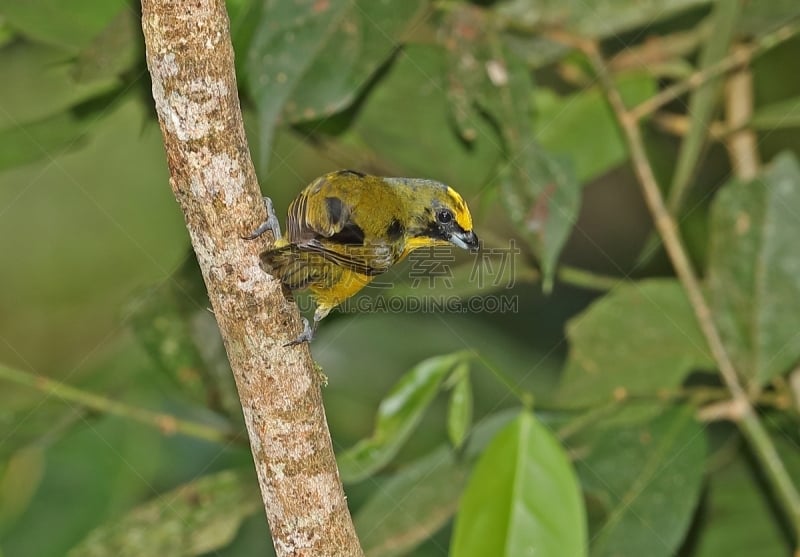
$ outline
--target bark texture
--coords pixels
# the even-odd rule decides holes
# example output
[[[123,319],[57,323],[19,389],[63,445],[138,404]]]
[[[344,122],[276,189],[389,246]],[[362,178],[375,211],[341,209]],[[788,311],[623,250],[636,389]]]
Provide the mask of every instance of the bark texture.
[[[153,94],[167,154],[172,189],[182,209],[235,376],[274,545],[279,556],[362,556],[336,466],[321,398],[318,376],[307,346],[283,347],[301,331],[298,311],[282,295],[279,282],[260,270],[258,256],[270,236],[258,241],[241,240],[264,220],[264,209],[246,141],[238,100],[228,19],[223,0],[142,0],[142,21]]]

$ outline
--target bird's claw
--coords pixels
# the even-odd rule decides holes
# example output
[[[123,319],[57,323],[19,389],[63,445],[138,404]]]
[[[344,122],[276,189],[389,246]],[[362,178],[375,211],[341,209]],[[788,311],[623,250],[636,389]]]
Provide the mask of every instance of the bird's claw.
[[[266,210],[267,216],[266,220],[252,233],[249,235],[244,237],[244,239],[251,240],[256,239],[268,231],[272,232],[273,240],[278,240],[281,236],[280,223],[278,217],[276,216],[271,198],[265,196],[263,199]]]
[[[313,339],[315,330],[316,327],[312,328],[309,324],[308,320],[303,316],[302,320],[304,328],[300,335],[294,340],[290,342],[285,344],[284,347],[294,346],[301,344],[305,342],[309,342]]]

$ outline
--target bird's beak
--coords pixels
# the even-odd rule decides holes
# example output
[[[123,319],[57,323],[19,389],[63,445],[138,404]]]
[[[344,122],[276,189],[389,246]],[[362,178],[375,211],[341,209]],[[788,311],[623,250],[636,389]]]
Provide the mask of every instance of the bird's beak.
[[[472,251],[476,251],[479,247],[479,239],[473,231],[459,231],[452,234],[449,239],[450,243],[460,248]]]

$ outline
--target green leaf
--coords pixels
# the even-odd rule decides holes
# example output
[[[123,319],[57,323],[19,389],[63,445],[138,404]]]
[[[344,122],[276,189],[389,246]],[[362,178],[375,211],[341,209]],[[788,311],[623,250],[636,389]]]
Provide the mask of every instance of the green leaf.
[[[359,510],[355,517],[356,527],[367,557],[389,557],[393,555],[404,555],[446,524],[457,509],[472,461],[482,454],[485,448],[498,432],[518,416],[519,411],[510,409],[483,417],[476,425],[469,439],[466,450],[460,452],[458,460],[450,447],[443,445],[425,456],[403,467],[384,483],[378,483],[373,495]]]
[[[688,113],[690,126],[687,134],[682,142],[669,192],[668,205],[673,214],[677,214],[696,168],[703,147],[708,137],[709,124],[717,106],[719,87],[722,81],[721,77],[709,81],[692,93],[689,100]],[[699,57],[698,69],[703,70],[717,63],[728,54],[729,48],[733,40],[735,28],[743,2],[737,1],[715,2],[714,11],[709,17],[714,31],[704,44]]]
[[[421,0],[398,2],[376,2],[368,0],[331,0],[324,2],[305,0],[290,2],[267,0],[262,15],[262,24],[255,32],[248,56],[249,87],[259,112],[262,155],[266,155],[271,147],[271,137],[283,111],[289,121],[309,120],[331,115],[349,106],[377,69],[386,62],[397,46],[397,39],[420,11]]]
[[[507,152],[506,171],[501,181],[503,199],[512,221],[538,255],[542,271],[543,288],[548,292],[552,286],[557,260],[572,228],[580,207],[581,188],[570,165],[546,152],[535,138],[532,122],[531,103],[533,92],[532,78],[525,64],[498,40],[494,40],[490,59],[486,66],[495,69],[488,74],[495,74],[485,94],[485,102],[501,127]]]
[[[600,503],[604,516],[593,528],[591,553],[593,557],[669,557],[675,554],[687,532],[700,496],[705,467],[706,445],[703,429],[694,419],[691,406],[668,411],[648,423],[620,428],[601,425],[585,432],[571,443],[573,452],[586,455],[576,464],[582,483],[591,498]]]
[[[3,433],[0,445],[0,464],[19,451],[28,447],[45,447],[58,439],[84,418],[87,412],[59,399],[48,399],[46,404],[42,404],[42,395],[24,387],[15,387],[3,382],[2,386],[4,398],[0,408],[0,429]]]
[[[359,442],[355,446],[340,454],[337,460],[341,477],[344,482],[356,482],[367,478],[390,461],[413,431],[425,411],[436,395],[443,380],[456,364],[465,358],[464,352],[434,357],[421,362],[402,377],[380,404],[377,415],[377,422],[372,436]]]
[[[408,45],[398,54],[397,58],[365,100],[343,140],[357,148],[361,159],[364,153],[377,155],[402,171],[403,175],[429,177],[452,185],[470,202],[470,192],[478,192],[495,173],[495,167],[502,154],[502,143],[494,126],[484,118],[474,118],[470,122],[476,138],[468,144],[453,131],[449,107],[446,76],[443,71],[446,59],[444,49],[423,45]],[[419,147],[424,136],[424,153]]]
[[[109,91],[118,85],[118,81],[113,79],[79,83],[74,79],[74,64],[68,60],[69,55],[62,50],[44,45],[15,42],[0,50],[0,75],[4,75],[4,85],[0,89],[0,105],[3,109],[0,113],[0,129],[14,129],[26,123],[35,122],[60,113],[81,102]]]
[[[765,492],[760,477],[751,470],[745,458],[740,457],[715,472],[710,478],[709,493],[700,517],[700,527],[692,557],[785,557],[791,554],[790,546],[775,515],[774,504]]]
[[[680,12],[694,7],[710,4],[709,0],[672,0],[668,2],[657,0],[608,0],[588,3],[584,0],[538,0],[534,2],[527,0],[511,0],[499,4],[499,13],[521,27],[565,28],[579,35],[598,38],[615,35],[639,26],[653,26],[658,22],[669,18]]]
[[[141,23],[137,15],[132,10],[122,9],[106,26],[79,54],[75,62],[74,74],[77,82],[89,82],[94,80],[112,78],[120,75],[131,68],[138,61],[143,60],[144,53],[141,38]]]
[[[377,489],[375,495],[360,508],[354,519],[360,541],[367,557],[389,557],[404,555],[447,523],[455,512],[467,477],[467,465],[456,461],[449,447],[442,447],[403,468]]]
[[[519,416],[519,410],[515,408],[510,408],[483,417],[477,422],[467,442],[464,452],[469,459],[475,459],[479,457],[483,454],[485,449],[501,431]]]
[[[465,557],[545,555],[549,557],[581,557],[587,554],[586,528],[583,503],[575,474],[566,455],[552,434],[530,413],[522,412],[518,418],[496,436],[476,465],[463,496],[456,521],[451,548],[452,557]]]
[[[472,422],[473,396],[468,364],[464,361],[455,370],[453,375],[455,380],[450,396],[447,421],[447,427],[449,439],[455,448],[460,448],[468,435]]]
[[[180,386],[181,392],[203,405],[237,418],[241,416],[241,405],[220,334],[214,316],[206,309],[209,305],[196,260],[192,258],[174,273],[170,282],[144,291],[128,303],[126,309],[126,320],[140,344],[161,370]]]
[[[627,147],[620,133],[618,125],[601,90],[593,86],[570,96],[558,97],[550,89],[538,89],[535,95],[536,108],[535,129],[538,138],[544,148],[559,156],[565,157],[573,164],[577,180],[584,183],[603,174],[626,161],[628,157]],[[656,93],[656,83],[651,75],[633,74],[620,77],[617,86],[628,106],[634,106]]]
[[[786,128],[793,128],[800,127],[800,98],[795,97],[757,108],[754,113],[750,121],[750,126],[763,130],[772,130]]]
[[[4,467],[0,465],[0,534],[6,531],[27,508],[40,485],[46,464],[45,452],[42,447],[32,446],[20,450],[13,454],[6,463]]]
[[[0,12],[0,47],[5,47],[9,43],[15,39],[15,33],[13,29],[8,23],[4,16]]]
[[[45,158],[50,158],[65,150],[82,146],[81,139],[88,127],[86,119],[79,118],[68,112],[63,112],[37,121],[14,126],[0,130],[0,170],[33,162]]]
[[[782,25],[789,24],[797,18],[797,3],[793,0],[772,0],[768,2],[743,2],[742,11],[742,16],[739,21],[738,32],[744,35],[757,35],[773,31]]]
[[[424,4],[421,0],[388,1],[378,2],[371,0],[351,0],[347,13],[340,21],[324,48],[320,50],[298,84],[285,108],[285,115],[288,121],[297,122],[329,116],[350,106],[375,72],[387,61],[399,46],[398,41],[406,30],[414,25]]]
[[[678,387],[690,371],[697,368],[712,368],[714,364],[691,307],[680,285],[675,280],[654,279],[622,285],[593,304],[584,312],[571,320],[567,327],[570,350],[560,390],[559,397],[563,404],[579,406],[604,403],[621,394],[652,394],[661,389]]]
[[[444,36],[447,56],[446,63],[447,79],[445,83],[447,93],[449,113],[463,141],[471,144],[478,136],[476,123],[482,119],[478,105],[482,90],[486,88],[487,78],[485,66],[489,56],[485,31],[487,27],[487,12],[465,3],[459,5],[447,14],[440,31]]]
[[[122,10],[132,11],[125,0],[71,0],[67,2],[60,0],[0,0],[0,12],[9,24],[22,34],[37,41],[74,50],[83,48]]]
[[[725,344],[739,372],[756,383],[764,384],[784,372],[800,358],[800,347],[796,335],[800,322],[800,256],[795,246],[800,233],[800,167],[794,155],[786,153],[778,156],[760,177],[750,182],[734,180],[721,190],[712,207],[710,253],[708,279],[712,309]]]
[[[83,541],[68,553],[68,557],[138,557],[144,555],[168,555],[177,557],[200,555],[225,546],[231,541],[244,518],[261,509],[261,501],[258,490],[250,476],[230,471],[224,471],[195,480],[138,507],[120,519],[98,527]]]

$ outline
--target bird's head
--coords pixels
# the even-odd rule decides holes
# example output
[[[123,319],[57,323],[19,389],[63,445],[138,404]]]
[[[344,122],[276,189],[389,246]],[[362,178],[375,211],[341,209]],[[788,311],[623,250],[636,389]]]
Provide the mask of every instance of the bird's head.
[[[479,246],[478,238],[474,232],[471,214],[467,205],[459,193],[444,184],[429,180],[401,179],[409,189],[410,226],[407,231],[409,243],[415,248],[447,242],[463,249],[476,250]]]

